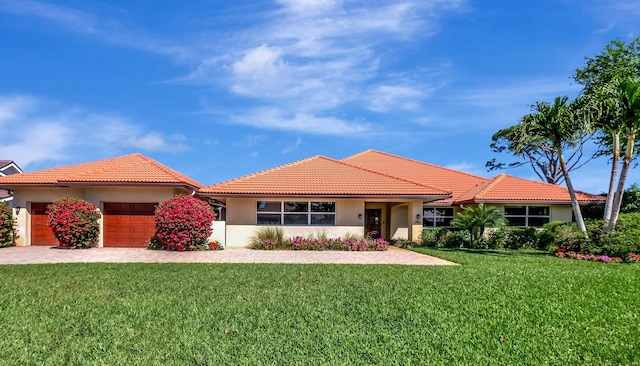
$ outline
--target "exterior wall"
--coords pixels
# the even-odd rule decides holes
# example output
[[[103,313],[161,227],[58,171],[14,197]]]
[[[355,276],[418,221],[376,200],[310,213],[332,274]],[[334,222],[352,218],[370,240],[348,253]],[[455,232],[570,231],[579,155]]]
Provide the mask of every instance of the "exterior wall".
[[[405,240],[409,238],[409,234],[408,223],[407,219],[409,210],[408,209],[408,205],[397,205],[391,207],[390,228],[391,236],[390,234],[390,239],[395,240]]]
[[[219,242],[222,246],[226,247],[226,222],[224,221],[214,221],[212,224],[212,233],[209,238],[210,241],[215,240]]]
[[[409,202],[407,222],[410,223],[411,230],[409,231],[409,235],[408,240],[412,241],[417,242],[421,241],[422,233],[422,225],[423,203],[421,200],[413,200]]]
[[[31,202],[52,202],[64,197],[75,197],[83,199],[96,205],[102,213],[104,202],[138,202],[142,203],[161,202],[172,197],[177,194],[184,193],[191,193],[190,191],[166,187],[95,187],[73,188],[62,188],[50,187],[48,188],[24,188],[14,189],[14,207],[20,207],[21,209],[18,218],[18,232],[20,236],[18,243],[21,245],[31,245]],[[103,219],[99,223],[101,233],[98,244],[100,248],[103,244]]]
[[[342,237],[349,235],[353,235],[364,236],[364,226],[279,226],[283,231],[285,237],[301,236],[306,237],[313,235],[317,235],[321,233],[333,238]],[[226,225],[226,243],[225,247],[247,247],[250,243],[250,239],[256,231],[265,226],[246,225]],[[266,226],[267,227],[274,227],[272,226]]]
[[[350,199],[291,197],[278,198],[270,197],[268,198],[227,198],[226,203],[226,214],[225,247],[244,247],[249,244],[251,236],[261,227],[256,225],[256,215],[257,201],[267,200],[278,201],[327,201],[336,202],[336,226],[280,226],[284,231],[285,237],[315,235],[323,233],[330,237],[343,237],[347,234],[364,236],[364,199]],[[212,239],[216,235],[215,230]]]

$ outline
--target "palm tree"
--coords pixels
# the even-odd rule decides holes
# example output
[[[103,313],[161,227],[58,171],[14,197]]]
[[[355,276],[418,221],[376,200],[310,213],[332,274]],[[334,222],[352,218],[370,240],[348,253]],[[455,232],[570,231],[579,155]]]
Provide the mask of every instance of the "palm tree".
[[[569,172],[566,161],[563,154],[564,148],[567,144],[577,143],[588,129],[586,119],[578,118],[576,105],[568,102],[568,97],[556,97],[553,103],[539,102],[532,106],[534,113],[524,116],[520,122],[526,126],[525,130],[531,134],[530,139],[544,138],[551,142],[551,147],[556,151],[559,163],[564,177],[565,183],[569,191],[573,210],[579,228],[586,236],[587,232],[573,185],[569,176]]]
[[[611,204],[611,214],[607,229],[608,231],[612,231],[616,225],[618,216],[620,211],[626,178],[634,153],[634,146],[636,142],[636,135],[640,130],[640,81],[632,78],[627,78],[614,81],[612,97],[609,101],[617,112],[618,119],[612,121],[611,125],[621,126],[623,132],[626,137],[624,157],[616,191]],[[615,160],[616,152],[620,155],[620,147],[616,145],[616,141],[619,145],[619,133],[617,142],[613,135],[613,155]],[[607,126],[602,126],[603,130]],[[614,175],[611,179],[615,179]]]
[[[461,212],[457,214],[451,224],[455,227],[469,231],[470,235],[470,245],[472,246],[475,239],[480,239],[484,234],[486,227],[498,227],[506,225],[506,221],[503,216],[502,212],[493,206],[486,206],[482,203],[481,203],[474,207],[467,207]]]

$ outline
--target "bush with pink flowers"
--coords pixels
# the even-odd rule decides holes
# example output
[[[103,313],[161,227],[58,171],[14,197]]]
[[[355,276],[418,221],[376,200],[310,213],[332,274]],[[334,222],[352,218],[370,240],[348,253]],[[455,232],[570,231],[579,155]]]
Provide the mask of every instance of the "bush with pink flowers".
[[[159,248],[166,250],[182,251],[189,250],[207,250],[212,249],[209,240],[212,230],[211,226],[215,216],[215,212],[207,202],[195,197],[182,195],[162,202],[155,211],[156,236],[153,240]]]
[[[54,202],[48,206],[47,210],[48,216],[48,226],[50,226],[60,246],[72,248],[88,248],[93,246],[97,243],[100,232],[98,221],[101,217],[95,205],[82,199],[66,197]]]

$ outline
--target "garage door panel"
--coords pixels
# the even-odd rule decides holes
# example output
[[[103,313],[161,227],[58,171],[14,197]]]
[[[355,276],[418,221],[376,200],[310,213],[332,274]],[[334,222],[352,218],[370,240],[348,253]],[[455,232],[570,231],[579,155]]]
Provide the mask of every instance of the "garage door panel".
[[[155,208],[158,203],[104,203],[104,225],[105,231],[104,242],[104,246],[144,247],[155,233],[155,224],[153,219]]]
[[[58,245],[58,242],[54,235],[52,230],[48,225],[47,206],[51,203],[31,203],[31,245]]]

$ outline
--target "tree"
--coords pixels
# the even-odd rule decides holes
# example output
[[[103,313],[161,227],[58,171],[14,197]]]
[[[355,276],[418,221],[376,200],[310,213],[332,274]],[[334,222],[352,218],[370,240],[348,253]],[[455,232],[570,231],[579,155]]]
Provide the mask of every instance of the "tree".
[[[521,120],[524,129],[529,135],[525,136],[532,141],[539,139],[549,140],[551,148],[555,150],[562,173],[568,190],[570,195],[574,215],[580,230],[587,236],[586,229],[574,188],[569,175],[569,172],[564,154],[564,146],[573,144],[581,140],[582,136],[589,130],[585,120],[580,118],[581,110],[577,105],[568,102],[568,97],[556,97],[553,103],[539,102],[532,106],[533,113],[524,116]]]
[[[465,208],[462,212],[459,212],[451,223],[455,227],[469,231],[470,235],[470,245],[473,246],[474,240],[479,240],[484,234],[486,227],[498,227],[506,225],[506,221],[503,216],[501,211],[492,206],[486,206],[482,203],[481,203],[474,207],[473,206]]]
[[[600,54],[594,57],[588,58],[585,66],[576,70],[573,79],[579,84],[584,86],[582,97],[595,113],[594,126],[600,133],[596,142],[600,147],[599,155],[611,155],[611,174],[603,218],[609,222],[608,230],[615,228],[615,219],[612,224],[612,217],[617,218],[622,197],[618,198],[617,207],[614,203],[618,195],[623,195],[623,191],[617,184],[619,163],[622,151],[629,152],[640,151],[632,145],[638,144],[635,138],[631,146],[629,144],[628,128],[625,129],[624,112],[621,106],[620,80],[630,79],[636,81],[640,79],[640,37],[627,44],[620,40],[611,41]]]
[[[538,136],[533,138],[524,124],[518,124],[498,131],[492,137],[491,149],[495,153],[509,152],[520,160],[507,163],[503,162],[497,162],[495,158],[485,164],[489,171],[514,168],[529,165],[542,182],[558,185],[564,183],[564,178],[556,150],[548,139]],[[584,145],[593,135],[585,133],[580,139],[563,144],[563,151],[568,152],[565,161],[569,172],[578,169],[595,157],[595,154],[584,159],[583,150]]]

